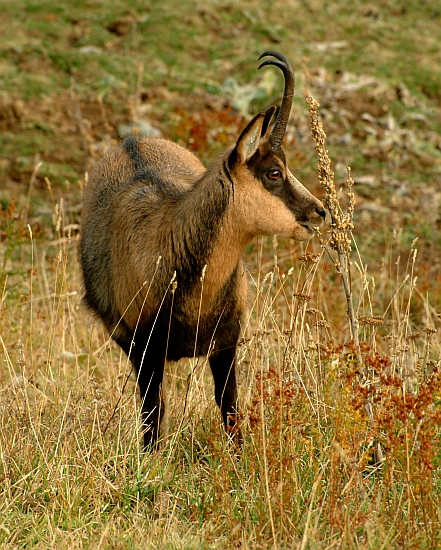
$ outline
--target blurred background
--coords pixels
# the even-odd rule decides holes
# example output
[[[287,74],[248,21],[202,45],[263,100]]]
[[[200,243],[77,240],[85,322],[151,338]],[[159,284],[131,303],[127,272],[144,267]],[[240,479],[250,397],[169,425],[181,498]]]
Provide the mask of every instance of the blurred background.
[[[136,129],[150,135],[162,135],[189,147],[208,165],[218,152],[234,141],[248,118],[257,111],[280,100],[284,82],[276,70],[265,69],[257,73],[257,57],[266,49],[277,49],[289,58],[296,74],[296,95],[286,143],[292,172],[314,192],[320,194],[315,169],[316,159],[310,135],[304,91],[309,88],[319,102],[337,181],[344,181],[349,163],[356,185],[358,233],[363,235],[363,247],[376,252],[369,263],[380,261],[385,240],[392,228],[401,233],[404,247],[420,237],[431,281],[438,281],[441,238],[441,46],[440,37],[441,7],[436,0],[321,1],[317,0],[236,1],[214,0],[177,2],[80,0],[54,2],[22,0],[0,3],[0,141],[0,207],[5,212],[13,200],[16,215],[25,216],[37,233],[51,238],[48,208],[61,197],[76,224],[85,175],[97,160],[124,135]]]

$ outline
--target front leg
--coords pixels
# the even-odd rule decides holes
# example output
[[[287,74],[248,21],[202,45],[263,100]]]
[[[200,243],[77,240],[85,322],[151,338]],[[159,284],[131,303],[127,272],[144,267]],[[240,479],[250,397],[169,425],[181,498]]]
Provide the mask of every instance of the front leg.
[[[227,433],[232,437],[237,444],[242,444],[242,436],[240,428],[240,415],[238,406],[237,385],[235,368],[236,364],[235,353],[236,355],[236,345],[215,352],[209,357],[209,361],[214,380],[215,390],[215,400],[221,411],[222,416]]]

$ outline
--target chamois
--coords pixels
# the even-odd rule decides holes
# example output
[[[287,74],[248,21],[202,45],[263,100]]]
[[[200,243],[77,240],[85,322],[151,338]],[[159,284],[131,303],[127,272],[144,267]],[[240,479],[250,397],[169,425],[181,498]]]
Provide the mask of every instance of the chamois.
[[[207,356],[214,378],[216,402],[220,409],[226,430],[237,441],[241,441],[235,367],[235,356],[247,294],[247,282],[241,256],[246,245],[255,235],[277,235],[302,241],[314,235],[310,227],[319,225],[325,217],[323,205],[289,171],[281,145],[289,118],[294,90],[294,74],[286,57],[275,51],[266,51],[259,58],[270,56],[274,58],[262,62],[259,67],[274,65],[283,71],[285,81],[284,96],[272,131],[268,129],[276,109],[273,105],[255,116],[244,129],[236,142],[207,170],[191,152],[168,140],[133,135],[105,156],[92,171],[85,190],[81,227],[80,255],[85,293],[83,303],[103,321],[111,337],[131,359],[139,385],[145,449],[156,446],[164,410],[162,384],[165,360],[177,361],[183,357]]]

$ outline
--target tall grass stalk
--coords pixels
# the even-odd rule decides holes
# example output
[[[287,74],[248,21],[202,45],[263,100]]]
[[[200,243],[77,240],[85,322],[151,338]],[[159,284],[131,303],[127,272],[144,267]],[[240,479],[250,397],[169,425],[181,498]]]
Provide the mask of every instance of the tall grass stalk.
[[[348,204],[346,214],[341,207],[337,194],[334,181],[334,173],[331,168],[331,162],[326,149],[326,137],[321,120],[317,113],[319,104],[308,91],[306,101],[309,107],[311,131],[319,161],[317,165],[319,181],[325,192],[324,203],[330,215],[330,222],[329,229],[330,237],[326,244],[319,235],[321,243],[330,256],[341,278],[346,300],[348,317],[351,331],[351,335],[356,349],[357,361],[367,383],[371,376],[364,363],[361,351],[359,335],[359,323],[354,310],[351,277],[351,252],[352,232],[354,228],[353,217],[355,205],[355,196],[352,190],[354,183],[349,165],[347,169],[348,175],[346,182]],[[380,465],[384,459],[380,443],[375,441],[375,462]],[[371,423],[375,422],[372,401],[368,397],[365,407]],[[331,250],[336,251],[336,257],[332,257]]]

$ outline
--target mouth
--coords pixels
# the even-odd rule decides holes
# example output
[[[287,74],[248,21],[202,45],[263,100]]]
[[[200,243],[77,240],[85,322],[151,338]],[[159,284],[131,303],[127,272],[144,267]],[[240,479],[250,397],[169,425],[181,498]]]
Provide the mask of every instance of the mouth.
[[[294,232],[291,236],[294,240],[299,241],[304,241],[309,240],[317,234],[316,227],[311,224],[303,223],[297,223],[296,228]]]
[[[307,230],[309,234],[314,234],[314,232],[309,225],[304,224],[300,224],[300,226]]]

